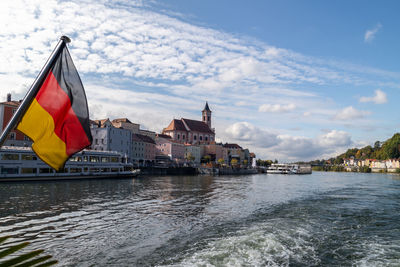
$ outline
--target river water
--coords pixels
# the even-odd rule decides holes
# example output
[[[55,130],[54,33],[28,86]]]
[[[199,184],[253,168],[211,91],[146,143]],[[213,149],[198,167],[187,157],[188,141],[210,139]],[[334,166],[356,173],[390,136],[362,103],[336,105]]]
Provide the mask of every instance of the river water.
[[[7,245],[26,240],[31,242],[30,249],[42,248],[59,260],[61,266],[400,266],[400,176],[384,174],[333,173],[315,172],[311,175],[262,175],[209,177],[205,176],[145,177],[144,178],[20,183],[0,183],[0,236],[10,235],[14,237]]]

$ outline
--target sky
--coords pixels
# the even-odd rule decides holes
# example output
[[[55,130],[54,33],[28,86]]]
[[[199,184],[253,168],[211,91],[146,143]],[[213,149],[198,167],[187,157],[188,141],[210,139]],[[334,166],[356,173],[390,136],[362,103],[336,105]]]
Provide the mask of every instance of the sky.
[[[397,109],[397,101],[400,97],[399,33],[400,21],[398,14],[400,1],[305,1],[285,0],[265,1],[205,0],[133,1],[129,0],[105,1],[12,0],[0,2],[0,100],[5,101],[7,93],[12,93],[13,99],[22,99],[62,35],[68,35],[72,40],[68,47],[86,91],[91,119],[115,118],[126,117],[146,129],[159,132],[174,118],[201,119],[201,112],[207,100],[212,111],[212,123],[218,141],[238,144],[249,149],[262,159],[277,159],[281,162],[288,162],[328,158],[354,147],[361,147],[390,138],[400,128],[400,115]]]

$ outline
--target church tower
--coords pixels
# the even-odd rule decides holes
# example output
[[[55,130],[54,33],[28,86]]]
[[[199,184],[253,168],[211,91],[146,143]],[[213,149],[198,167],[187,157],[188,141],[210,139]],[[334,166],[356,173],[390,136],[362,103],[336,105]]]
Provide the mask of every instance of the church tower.
[[[208,102],[206,102],[206,104],[202,112],[202,121],[207,124],[210,128],[211,130],[211,113],[212,113],[210,109],[209,110]]]

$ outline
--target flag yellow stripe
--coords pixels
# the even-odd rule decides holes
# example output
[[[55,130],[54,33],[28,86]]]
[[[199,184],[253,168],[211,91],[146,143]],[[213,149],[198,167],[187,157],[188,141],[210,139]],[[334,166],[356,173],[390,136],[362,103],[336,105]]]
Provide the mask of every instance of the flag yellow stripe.
[[[54,133],[55,125],[53,117],[34,99],[18,126],[17,129],[24,133],[32,139],[34,143],[31,147],[42,160],[55,169],[59,170],[63,167],[65,162],[68,158],[66,151],[66,144]]]

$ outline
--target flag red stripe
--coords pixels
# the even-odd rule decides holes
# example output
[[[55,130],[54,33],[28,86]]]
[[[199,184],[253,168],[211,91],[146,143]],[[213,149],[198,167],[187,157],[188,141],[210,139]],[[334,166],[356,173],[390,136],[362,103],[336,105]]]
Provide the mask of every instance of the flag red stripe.
[[[83,148],[89,146],[90,142],[80,122],[71,106],[71,102],[69,97],[59,85],[51,70],[35,98],[40,105],[53,117],[55,125],[54,133],[66,144],[66,152],[69,156],[79,151]]]

